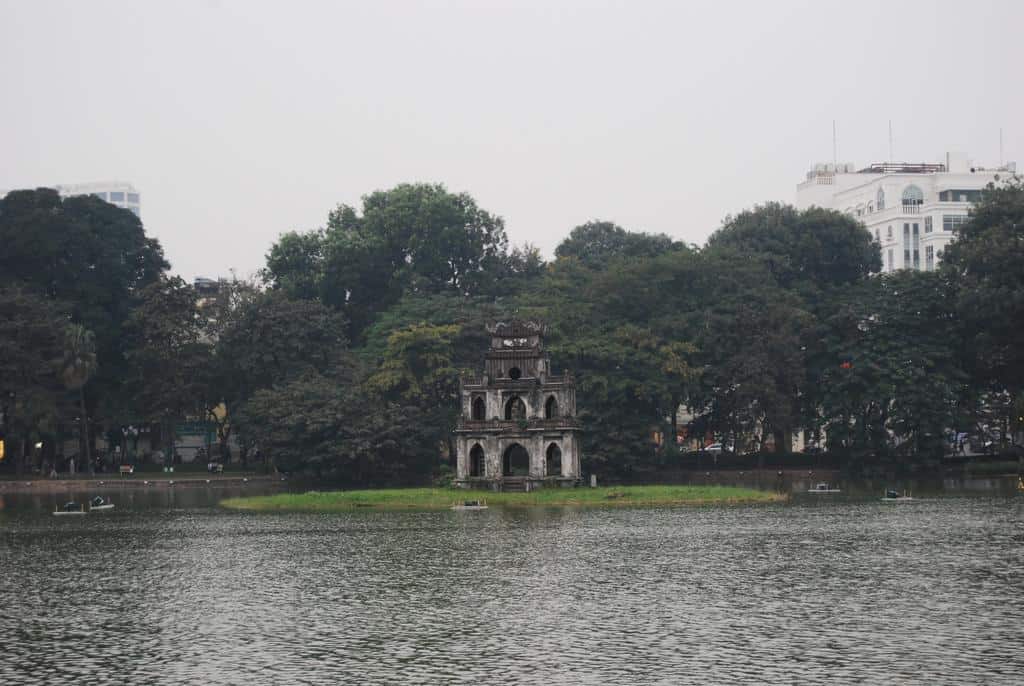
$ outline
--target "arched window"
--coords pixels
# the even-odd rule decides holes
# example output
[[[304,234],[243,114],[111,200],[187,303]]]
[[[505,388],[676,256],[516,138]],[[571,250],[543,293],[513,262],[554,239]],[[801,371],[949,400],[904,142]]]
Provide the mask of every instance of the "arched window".
[[[472,448],[469,455],[469,477],[484,477],[486,472],[485,465],[485,454],[483,449],[478,442]]]
[[[522,374],[521,370],[517,367],[512,367],[509,371],[509,377],[513,380],[517,380],[521,378]]]
[[[472,403],[472,420],[486,420],[486,408],[484,399],[481,397],[475,397]]]
[[[559,415],[558,403],[556,397],[553,395],[546,400],[544,413],[545,419],[550,419],[557,418]]]
[[[924,200],[923,193],[920,188],[915,185],[910,185],[903,191],[902,198],[902,204],[905,206],[917,206],[922,205]]]
[[[545,464],[546,470],[545,472],[546,476],[562,476],[562,466],[561,451],[559,447],[556,443],[551,443],[547,449]]]
[[[517,396],[513,396],[506,402],[505,409],[505,419],[512,421],[526,419],[526,406],[523,400]]]
[[[876,201],[876,206],[879,211],[883,210],[885,206],[885,194],[883,189],[879,188],[877,192]]]
[[[518,443],[514,443],[506,449],[503,458],[503,476],[529,476],[530,457],[529,453],[523,446]]]

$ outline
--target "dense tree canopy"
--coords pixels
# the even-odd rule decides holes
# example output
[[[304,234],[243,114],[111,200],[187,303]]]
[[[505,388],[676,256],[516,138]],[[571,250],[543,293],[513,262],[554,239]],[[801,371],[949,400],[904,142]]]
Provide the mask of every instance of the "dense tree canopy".
[[[591,221],[574,228],[566,239],[557,246],[555,254],[559,258],[574,258],[591,269],[603,269],[608,262],[621,258],[652,258],[682,245],[665,235],[629,232],[611,221]]]
[[[269,251],[262,286],[231,280],[203,297],[178,277],[168,278],[162,252],[132,214],[90,197],[62,199],[52,190],[16,191],[0,201],[0,269],[7,280],[0,292],[0,391],[4,432],[22,446],[78,433],[86,440],[90,423],[108,427],[144,420],[159,423],[169,446],[176,422],[215,417],[225,455],[231,435],[280,468],[353,484],[428,480],[452,459],[451,432],[459,413],[459,376],[480,371],[489,322],[516,316],[548,322],[547,346],[556,371],[575,375],[585,470],[636,477],[686,463],[672,437],[685,433],[698,441],[719,440],[740,451],[789,450],[796,430],[817,434],[849,465],[869,468],[942,455],[951,433],[1000,428],[1008,442],[1024,407],[1024,364],[1018,332],[1024,314],[1024,183],[1014,179],[987,190],[936,271],[882,274],[878,247],[857,221],[835,212],[767,203],[727,219],[702,249],[596,220],[573,229],[548,264],[531,245],[510,250],[501,218],[480,208],[472,198],[432,184],[406,184],[364,196],[361,209],[339,205],[321,229],[283,234]]]

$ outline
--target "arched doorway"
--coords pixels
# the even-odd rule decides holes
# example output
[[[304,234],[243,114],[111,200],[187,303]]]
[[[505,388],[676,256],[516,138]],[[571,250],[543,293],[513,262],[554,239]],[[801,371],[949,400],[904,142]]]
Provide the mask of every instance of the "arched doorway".
[[[505,450],[503,461],[503,476],[529,476],[530,457],[528,451],[520,444],[514,443]]]
[[[518,396],[513,396],[506,402],[505,409],[505,419],[511,421],[526,419],[526,406],[523,400]]]
[[[546,454],[546,476],[562,476],[562,457],[560,447],[555,443],[551,443],[547,449]]]
[[[482,397],[477,397],[473,400],[472,407],[472,420],[486,420],[486,411],[485,402]]]
[[[558,402],[554,395],[551,395],[545,403],[545,418],[550,419],[557,418],[559,414]]]
[[[486,472],[485,463],[485,454],[483,449],[478,442],[472,448],[469,455],[469,477],[484,477]]]

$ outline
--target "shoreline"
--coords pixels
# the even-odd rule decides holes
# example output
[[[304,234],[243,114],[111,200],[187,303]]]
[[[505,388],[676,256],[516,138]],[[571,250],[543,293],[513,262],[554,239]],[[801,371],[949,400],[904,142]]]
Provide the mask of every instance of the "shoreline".
[[[250,473],[241,473],[228,475],[214,474],[207,476],[197,476],[193,473],[172,474],[159,472],[151,474],[141,473],[126,477],[122,477],[116,474],[82,478],[51,479],[26,477],[19,479],[0,479],[0,494],[11,493],[53,493],[76,492],[87,490],[103,491],[110,490],[191,487],[200,487],[220,485],[263,484],[276,483],[280,481],[280,477]]]
[[[350,512],[361,510],[386,511],[434,511],[449,510],[457,503],[467,501],[482,501],[489,506],[510,508],[561,507],[619,507],[731,505],[777,503],[788,501],[788,494],[729,486],[622,486],[612,487],[561,489],[543,489],[526,493],[515,493],[434,488],[337,491],[294,493],[231,498],[220,501],[220,506],[232,510],[256,512],[306,512],[317,513]]]

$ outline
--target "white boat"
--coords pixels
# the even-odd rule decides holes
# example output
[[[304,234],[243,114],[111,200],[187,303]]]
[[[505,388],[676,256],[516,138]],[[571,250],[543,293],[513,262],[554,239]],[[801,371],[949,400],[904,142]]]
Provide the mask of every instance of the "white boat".
[[[109,499],[105,500],[101,496],[97,496],[90,501],[89,511],[106,511],[114,509],[114,504]]]
[[[807,493],[828,494],[841,493],[841,490],[837,488],[830,488],[829,484],[822,482],[817,484],[816,484],[814,488],[808,490]]]
[[[881,502],[892,502],[892,503],[913,501],[916,500],[905,491],[902,496],[896,490],[887,490]]]
[[[81,504],[74,502],[68,502],[63,507],[55,509],[55,510],[52,514],[55,516],[78,516],[88,514]]]
[[[473,500],[455,504],[450,508],[453,510],[481,510],[488,509],[488,507],[484,501],[479,501]]]

